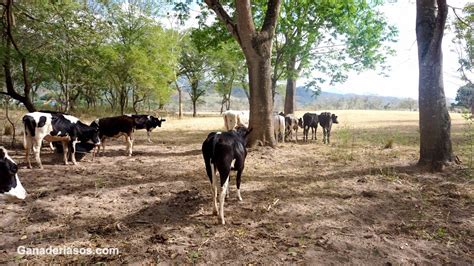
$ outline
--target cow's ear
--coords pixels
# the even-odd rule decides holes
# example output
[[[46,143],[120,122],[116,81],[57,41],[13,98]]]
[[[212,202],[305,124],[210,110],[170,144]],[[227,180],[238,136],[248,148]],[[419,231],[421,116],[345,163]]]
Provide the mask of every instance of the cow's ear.
[[[167,120],[165,119],[161,119],[161,122],[165,122]]]
[[[4,160],[6,156],[6,154],[3,147],[0,147],[0,160]]]

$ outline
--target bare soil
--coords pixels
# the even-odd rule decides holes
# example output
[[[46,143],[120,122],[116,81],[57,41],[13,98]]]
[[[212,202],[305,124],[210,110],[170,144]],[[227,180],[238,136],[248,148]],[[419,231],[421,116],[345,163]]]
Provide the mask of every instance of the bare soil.
[[[45,146],[42,152],[44,170],[25,168],[24,152],[20,149],[11,151],[14,159],[20,163],[20,177],[29,194],[26,201],[0,203],[0,263],[119,263],[228,264],[290,264],[457,264],[472,265],[474,261],[474,230],[473,179],[465,165],[451,165],[442,173],[431,173],[415,166],[418,149],[415,145],[394,144],[391,149],[383,149],[383,144],[375,141],[358,141],[359,134],[376,135],[384,131],[379,127],[351,131],[351,137],[344,136],[344,125],[336,125],[331,145],[323,145],[320,130],[317,141],[281,144],[277,149],[262,147],[249,150],[242,182],[242,202],[237,201],[234,178],[232,174],[230,195],[225,204],[226,226],[218,225],[217,216],[212,215],[210,185],[205,172],[201,151],[202,142],[210,130],[196,130],[193,125],[188,128],[174,129],[165,124],[163,129],[157,129],[153,134],[153,144],[147,143],[144,131],[137,134],[133,157],[125,156],[125,142],[121,139],[109,142],[105,152],[93,161],[91,155],[85,156],[77,166],[62,165],[60,156],[54,154]],[[17,253],[17,246],[34,247],[63,246],[72,247],[118,247],[121,254],[112,256],[51,255],[45,256],[21,255]],[[399,134],[406,130],[416,136],[416,129],[406,126]]]

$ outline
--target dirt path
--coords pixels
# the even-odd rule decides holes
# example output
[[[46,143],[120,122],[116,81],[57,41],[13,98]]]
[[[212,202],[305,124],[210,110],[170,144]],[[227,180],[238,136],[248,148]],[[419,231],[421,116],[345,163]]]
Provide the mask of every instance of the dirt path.
[[[320,142],[305,144],[286,143],[277,149],[259,148],[250,151],[243,177],[242,192],[243,202],[237,202],[233,175],[231,182],[230,198],[225,203],[227,226],[217,225],[217,217],[211,215],[210,187],[205,172],[200,149],[208,130],[169,130],[153,135],[155,144],[147,144],[143,132],[138,135],[132,158],[125,156],[125,144],[119,141],[112,141],[105,153],[92,162],[88,154],[78,166],[61,166],[61,160],[45,148],[42,156],[45,167],[44,171],[21,169],[22,181],[30,194],[26,202],[2,204],[0,212],[0,263],[24,262],[57,263],[139,262],[273,264],[279,263],[336,264],[346,263],[357,264],[376,263],[421,264],[470,264],[474,262],[473,251],[474,227],[473,184],[462,167],[454,166],[442,174],[427,174],[410,165],[416,160],[416,147],[399,145],[386,150],[364,144],[348,146],[324,145]],[[19,256],[16,251],[19,245],[30,247],[64,246],[75,247],[118,247],[121,254],[113,256]],[[17,161],[23,162],[23,151],[11,152]],[[341,131],[339,137],[335,134],[333,143],[342,143]]]

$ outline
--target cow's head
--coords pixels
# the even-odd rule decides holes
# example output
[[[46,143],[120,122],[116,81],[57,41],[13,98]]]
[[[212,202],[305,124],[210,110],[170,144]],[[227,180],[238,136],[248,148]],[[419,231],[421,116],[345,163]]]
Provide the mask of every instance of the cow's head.
[[[332,114],[331,117],[332,122],[338,124],[337,116],[334,114]]]
[[[26,199],[26,192],[21,183],[19,179],[17,174],[18,168],[15,162],[9,157],[7,152],[5,148],[0,147],[0,193],[14,198],[21,199]]]
[[[97,122],[95,121],[91,123],[90,130],[90,139],[93,144],[97,146],[101,144],[100,136],[99,131],[99,126]]]
[[[301,128],[303,128],[303,120],[304,119],[300,118],[298,120],[298,126]]]
[[[157,127],[161,127],[162,123],[166,121],[166,119],[157,118],[153,116],[150,116],[151,124],[151,125],[153,128]]]

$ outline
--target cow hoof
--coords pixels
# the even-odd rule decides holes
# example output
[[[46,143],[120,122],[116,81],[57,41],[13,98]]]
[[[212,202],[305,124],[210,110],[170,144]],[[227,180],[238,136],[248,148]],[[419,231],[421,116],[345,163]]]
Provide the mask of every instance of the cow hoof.
[[[217,213],[217,210],[213,210],[212,215],[217,215],[218,211]]]
[[[225,225],[225,220],[222,220],[221,223],[223,225]]]
[[[243,201],[241,197],[238,197],[239,202],[240,201]]]

